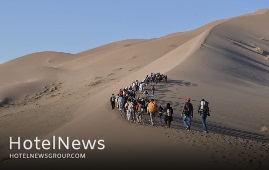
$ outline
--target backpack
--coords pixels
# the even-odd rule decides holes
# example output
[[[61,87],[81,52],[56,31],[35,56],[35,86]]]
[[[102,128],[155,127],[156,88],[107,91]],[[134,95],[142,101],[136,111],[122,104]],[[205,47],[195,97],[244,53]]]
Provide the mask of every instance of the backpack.
[[[172,107],[168,108],[167,107],[166,112],[167,116],[172,116],[173,115],[173,111]]]
[[[149,106],[149,112],[152,113],[156,112],[157,110],[157,106],[155,102],[154,100],[154,102],[150,102],[148,108]]]
[[[172,116],[172,111],[169,109],[167,109],[167,116]]]
[[[201,101],[199,111],[201,112],[205,112],[206,114],[209,110],[209,106],[207,105],[210,104],[206,101]]]

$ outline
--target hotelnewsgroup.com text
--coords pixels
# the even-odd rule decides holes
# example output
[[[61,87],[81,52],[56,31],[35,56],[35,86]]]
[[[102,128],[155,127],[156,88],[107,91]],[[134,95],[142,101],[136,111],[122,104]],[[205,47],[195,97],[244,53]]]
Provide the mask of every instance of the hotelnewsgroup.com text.
[[[86,154],[84,153],[10,153],[9,156],[10,159],[81,159],[86,158]]]
[[[23,140],[22,141],[20,137],[14,138],[10,137],[10,147],[9,149],[14,151],[15,150],[19,152],[14,153],[10,153],[9,156],[10,159],[82,159],[86,158],[86,154],[81,152],[82,150],[86,151],[87,150],[92,150],[96,149],[100,150],[104,150],[105,148],[104,140],[103,139],[97,140],[80,140],[74,139],[76,140],[70,140],[69,136],[65,138],[53,136],[51,140],[46,139],[44,140],[40,140],[37,136],[34,140],[26,139],[28,140]],[[80,153],[73,153],[75,152],[67,153],[61,153],[62,148],[66,151],[70,150],[70,149],[79,151]],[[42,151],[42,153],[34,153],[30,151],[33,149],[38,151]],[[53,153],[49,153],[43,152],[49,150],[53,150]],[[22,150],[26,152],[21,152]]]

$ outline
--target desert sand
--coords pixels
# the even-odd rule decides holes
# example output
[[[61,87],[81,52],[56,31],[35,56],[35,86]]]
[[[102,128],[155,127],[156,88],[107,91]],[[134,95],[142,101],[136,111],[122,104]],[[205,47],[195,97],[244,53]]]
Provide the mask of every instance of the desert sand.
[[[184,168],[193,169],[197,168],[208,169],[269,169],[269,134],[267,129],[269,125],[269,59],[269,10],[262,10],[255,13],[218,21],[210,23],[200,28],[191,31],[171,34],[163,37],[151,39],[131,39],[112,43],[76,54],[70,54],[59,52],[42,52],[30,54],[10,61],[0,65],[0,152],[0,169],[80,169],[84,168],[103,169],[179,169]],[[171,130],[160,125],[153,127],[147,124],[141,125],[127,122],[117,110],[111,110],[109,100],[112,93],[117,93],[120,88],[128,86],[136,79],[140,80],[152,72],[160,72],[168,75],[168,82],[157,85],[155,98],[158,104],[164,105],[169,101],[174,109],[174,119]],[[37,136],[48,140],[53,136],[68,136],[74,139],[104,139],[106,144],[105,150],[101,151],[92,150],[86,151],[87,159],[9,159],[9,136],[31,139]],[[186,97],[190,97],[195,109],[202,97],[210,102],[211,115],[208,119],[209,134],[203,134],[199,116],[195,111],[193,122],[193,130],[189,132],[184,129],[180,114]]]

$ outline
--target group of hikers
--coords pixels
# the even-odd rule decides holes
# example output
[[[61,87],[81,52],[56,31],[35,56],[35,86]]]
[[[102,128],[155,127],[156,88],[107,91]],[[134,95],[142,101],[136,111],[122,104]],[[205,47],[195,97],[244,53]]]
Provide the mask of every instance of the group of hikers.
[[[190,131],[191,123],[191,118],[193,118],[193,106],[191,102],[189,101],[191,100],[190,98],[186,98],[186,101],[183,107],[183,109],[181,115],[183,118],[184,127],[189,131]],[[200,114],[200,117],[202,124],[203,131],[206,133],[208,133],[208,131],[206,121],[207,116],[210,116],[209,103],[203,99],[202,99],[198,107],[198,114]]]
[[[111,94],[110,101],[112,109],[118,108],[123,117],[124,117],[129,121],[140,123],[142,123],[142,117],[146,112],[149,116],[149,120],[152,126],[156,125],[155,120],[155,116],[157,113],[160,121],[159,123],[162,123],[162,116],[166,127],[170,128],[173,120],[173,109],[168,102],[164,108],[162,106],[158,106],[156,102],[153,98],[149,99],[149,94],[151,91],[151,96],[154,96],[155,90],[155,85],[163,81],[167,83],[167,76],[159,73],[152,73],[146,76],[144,80],[140,81],[136,80],[132,82],[130,86],[120,89],[117,95]],[[190,131],[191,125],[191,118],[193,118],[193,106],[190,98],[186,98],[186,102],[184,104],[181,115],[183,118],[183,122],[186,130]],[[206,122],[207,116],[210,116],[209,111],[210,113],[208,102],[203,99],[199,102],[198,111],[200,115],[203,131],[206,133],[208,133]]]

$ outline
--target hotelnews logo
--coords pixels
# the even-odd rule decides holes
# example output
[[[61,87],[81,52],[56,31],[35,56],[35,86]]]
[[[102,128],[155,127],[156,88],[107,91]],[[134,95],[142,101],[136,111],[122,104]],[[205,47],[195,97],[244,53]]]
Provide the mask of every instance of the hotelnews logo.
[[[46,139],[42,140],[37,137],[33,140],[27,139],[22,141],[20,136],[15,139],[12,137],[10,137],[10,144],[9,148],[12,152],[12,150],[21,151],[27,151],[36,150],[41,152],[43,153],[28,153],[24,152],[18,153],[10,153],[9,158],[13,158],[18,159],[18,158],[25,159],[30,158],[34,159],[43,158],[69,158],[73,159],[86,158],[86,154],[84,153],[55,153],[55,152],[59,152],[62,150],[68,151],[69,150],[81,151],[82,150],[104,150],[105,148],[105,142],[103,139],[95,140],[80,140],[76,139],[72,140],[68,137],[65,138],[53,136],[51,140]],[[54,152],[52,153],[44,153],[42,152],[47,151],[49,150],[53,150]]]

